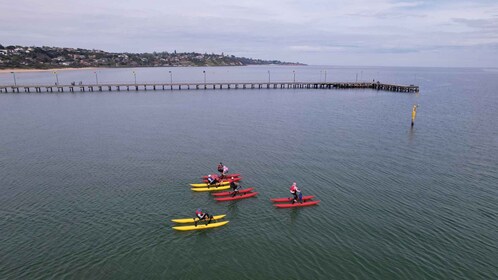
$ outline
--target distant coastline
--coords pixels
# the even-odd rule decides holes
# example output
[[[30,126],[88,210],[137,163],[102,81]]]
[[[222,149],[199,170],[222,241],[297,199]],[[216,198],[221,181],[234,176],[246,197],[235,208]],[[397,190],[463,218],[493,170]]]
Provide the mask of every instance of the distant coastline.
[[[194,67],[223,66],[269,65],[282,65],[299,66],[305,64],[294,62],[284,62],[277,60],[267,60],[248,58],[222,54],[213,54],[190,52],[177,53],[176,51],[172,52],[134,53],[113,53],[100,50],[93,50],[74,48],[46,47],[4,46],[0,45],[0,69],[2,72],[13,71],[20,71],[25,69],[29,71],[37,71],[39,70],[48,71],[68,69],[69,70],[95,68],[124,68],[147,67]]]
[[[18,68],[0,69],[0,73],[7,73],[14,72],[18,73],[33,72],[46,72],[61,71],[65,71],[84,70],[105,69],[107,68],[102,67],[100,68],[96,67],[83,67],[79,68],[58,68],[40,69],[31,68],[31,69]]]

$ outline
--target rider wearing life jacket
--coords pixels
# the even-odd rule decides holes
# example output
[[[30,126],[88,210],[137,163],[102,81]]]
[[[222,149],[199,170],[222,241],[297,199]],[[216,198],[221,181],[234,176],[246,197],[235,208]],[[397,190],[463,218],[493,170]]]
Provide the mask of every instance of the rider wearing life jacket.
[[[227,175],[228,171],[228,167],[227,166],[223,166],[222,173],[221,171],[221,176],[219,177],[223,178]]]
[[[209,213],[204,213],[201,208],[198,208],[195,213],[198,220],[196,220],[194,221],[194,225],[197,226],[197,222],[203,220],[208,220],[206,224],[206,225],[210,223],[213,217],[214,216],[207,214]]]
[[[207,178],[208,184],[208,188],[211,185],[218,183],[219,181],[217,175],[216,177],[210,174],[209,174]]]
[[[230,187],[231,187],[233,191],[231,196],[233,197],[239,193],[239,189],[240,185],[235,182],[234,177],[231,177],[230,183]]]
[[[301,203],[302,201],[302,196],[301,192],[298,188],[296,182],[293,182],[292,186],[290,188],[290,192],[293,196],[293,200],[292,204],[294,204],[299,198]],[[298,196],[299,194],[300,198]]]
[[[221,161],[217,167],[218,172],[222,173],[223,171],[224,164],[223,166],[222,162]]]

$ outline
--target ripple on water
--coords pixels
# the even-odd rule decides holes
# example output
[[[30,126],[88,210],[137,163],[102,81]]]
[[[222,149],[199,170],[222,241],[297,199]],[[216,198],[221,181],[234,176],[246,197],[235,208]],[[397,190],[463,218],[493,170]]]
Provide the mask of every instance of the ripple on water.
[[[463,70],[464,75],[473,75],[462,88],[458,86],[460,72],[446,69],[416,70],[425,73],[425,94],[418,95],[383,93],[368,91],[335,91],[281,90],[187,92],[167,94],[150,92],[67,95],[1,95],[0,114],[0,141],[0,278],[116,278],[219,279],[288,279],[398,279],[493,279],[498,278],[494,261],[498,250],[496,224],[498,202],[495,124],[485,120],[496,119],[495,94],[477,91],[468,97],[468,88],[491,89],[498,87],[498,80],[474,70]],[[188,184],[213,171],[220,160],[234,172],[243,173],[243,187],[255,187],[259,193],[257,197],[230,203],[216,203],[208,193],[191,193]],[[171,229],[171,218],[190,217],[198,206],[215,214],[226,213],[229,224],[220,228],[200,232],[177,232]],[[290,196],[288,189],[295,180],[306,195],[315,195],[321,202],[318,206],[296,209],[275,209],[268,198]],[[409,130],[409,110],[414,103],[422,104],[415,129]],[[399,77],[415,70],[383,68],[378,71]],[[339,74],[354,73],[356,69],[333,69]],[[434,83],[457,84],[451,91]]]

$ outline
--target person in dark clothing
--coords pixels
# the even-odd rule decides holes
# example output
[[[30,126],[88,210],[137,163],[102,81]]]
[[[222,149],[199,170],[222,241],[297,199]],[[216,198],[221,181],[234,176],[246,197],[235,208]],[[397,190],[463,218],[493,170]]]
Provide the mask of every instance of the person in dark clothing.
[[[202,209],[198,208],[195,213],[196,214],[196,218],[199,218],[196,221],[194,217],[194,225],[197,226],[198,221],[204,220],[208,221],[206,223],[207,226],[210,223],[213,218],[213,216],[203,212]]]
[[[240,186],[239,184],[235,182],[234,177],[231,177],[230,186],[232,188],[232,192],[233,191],[231,196],[233,197],[239,194],[239,190]]]
[[[207,181],[208,187],[212,185],[214,185],[220,182],[219,181],[219,180],[217,176],[212,176],[210,173],[207,178]]]

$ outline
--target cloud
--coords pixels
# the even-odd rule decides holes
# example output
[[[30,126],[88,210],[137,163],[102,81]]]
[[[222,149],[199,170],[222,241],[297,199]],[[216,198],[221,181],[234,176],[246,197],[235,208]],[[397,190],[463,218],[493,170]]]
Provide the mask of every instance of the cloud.
[[[491,31],[493,32],[498,31],[498,16],[494,16],[493,18],[482,19],[480,19],[454,18],[452,19],[455,23],[464,25],[470,28],[472,28],[479,32],[479,31],[486,32]]]
[[[295,45],[287,47],[290,50],[300,52],[329,52],[346,51],[348,48],[337,46],[332,46],[334,47],[328,46],[319,46],[301,45]]]

